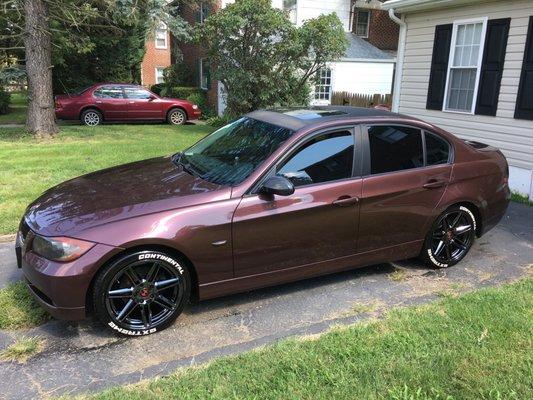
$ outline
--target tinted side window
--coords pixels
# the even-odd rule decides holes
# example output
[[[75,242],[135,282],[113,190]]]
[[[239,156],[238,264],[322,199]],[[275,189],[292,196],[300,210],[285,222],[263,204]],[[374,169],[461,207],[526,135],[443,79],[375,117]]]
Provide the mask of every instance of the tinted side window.
[[[295,186],[319,183],[337,180],[352,177],[354,146],[354,141],[351,132],[345,131],[340,132],[330,133],[318,136],[307,142],[292,155],[287,162],[279,168],[277,174],[285,177],[292,181]]]
[[[432,134],[428,132],[425,132],[426,154],[426,165],[433,165],[444,164],[448,162],[450,151],[449,144],[443,139],[436,135]]]
[[[148,91],[144,89],[132,87],[126,87],[124,90],[127,98],[132,99],[149,99],[151,95],[152,94]]]
[[[103,86],[94,91],[93,95],[98,98],[115,99],[121,99],[123,98],[123,94],[122,87],[118,86]]]
[[[370,146],[371,168],[371,173],[376,174],[409,169],[423,166],[423,152],[421,131],[415,128],[400,126],[369,126],[368,129]]]

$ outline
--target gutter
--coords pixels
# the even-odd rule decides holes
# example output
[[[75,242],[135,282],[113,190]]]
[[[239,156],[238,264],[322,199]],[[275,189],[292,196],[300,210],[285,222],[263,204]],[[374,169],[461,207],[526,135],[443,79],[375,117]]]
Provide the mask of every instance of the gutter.
[[[407,25],[402,15],[401,19],[396,16],[393,8],[389,8],[388,12],[390,19],[400,26],[396,71],[393,90],[392,106],[391,111],[394,112],[398,112],[399,108],[400,96],[401,85],[403,76],[403,65],[404,61],[405,47],[407,31]]]

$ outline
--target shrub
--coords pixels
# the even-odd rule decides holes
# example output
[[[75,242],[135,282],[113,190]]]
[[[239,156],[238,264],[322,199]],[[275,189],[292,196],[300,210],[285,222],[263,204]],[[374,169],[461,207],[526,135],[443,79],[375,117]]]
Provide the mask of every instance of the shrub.
[[[205,120],[215,116],[215,113],[208,103],[207,94],[203,91],[199,91],[196,93],[194,93],[188,96],[186,99],[188,101],[199,106],[200,110],[202,111],[202,115],[201,119]]]
[[[227,124],[232,121],[232,119],[229,115],[225,114],[221,116],[216,116],[209,118],[206,120],[206,124],[207,124],[216,128],[219,128]]]
[[[182,99],[187,99],[190,95],[201,93],[201,91],[196,87],[189,87],[175,86],[177,87],[172,87],[163,89],[161,95],[167,97],[177,98]]]
[[[165,87],[165,84],[159,83],[161,84],[155,84],[150,87],[150,90],[154,93],[158,95],[161,95],[162,92]]]
[[[0,114],[6,114],[9,110],[10,99],[11,99],[10,93],[7,92],[4,88],[0,87]]]

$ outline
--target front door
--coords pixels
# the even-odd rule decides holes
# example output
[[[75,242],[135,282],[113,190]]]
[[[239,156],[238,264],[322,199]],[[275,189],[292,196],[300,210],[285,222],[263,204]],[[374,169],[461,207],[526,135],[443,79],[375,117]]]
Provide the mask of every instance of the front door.
[[[152,93],[147,90],[140,87],[125,87],[124,89],[126,97],[128,101],[128,119],[149,120],[160,120],[164,119],[163,112],[163,107],[161,101],[158,99],[153,97]]]
[[[369,162],[366,168],[367,176],[363,178],[358,249],[362,252],[389,248],[399,245],[413,244],[413,248],[417,248],[418,242],[423,240],[431,224],[437,216],[437,207],[450,179],[451,170],[449,145],[445,140],[434,134],[424,133],[418,128],[405,126],[380,125],[368,127]],[[424,142],[427,149],[424,153]]]
[[[343,129],[318,134],[298,146],[286,159],[281,161],[272,172],[290,179],[295,184],[295,192],[289,196],[277,196],[271,198],[258,194],[252,194],[243,198],[234,215],[233,224],[234,255],[235,277],[247,276],[315,263],[355,254],[356,250],[359,209],[358,201],[361,194],[361,180],[354,171],[354,149],[355,137],[353,129]]]

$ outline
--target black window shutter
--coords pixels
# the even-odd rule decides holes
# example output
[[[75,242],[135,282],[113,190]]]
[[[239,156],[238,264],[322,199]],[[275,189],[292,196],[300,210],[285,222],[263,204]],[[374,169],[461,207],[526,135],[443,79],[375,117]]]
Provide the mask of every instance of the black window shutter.
[[[429,83],[426,109],[442,110],[443,105],[446,81],[453,24],[437,25],[435,31],[434,42]]]
[[[484,47],[483,59],[481,69],[477,100],[475,114],[495,116],[497,111],[498,101],[507,45],[510,22],[510,18],[489,20],[487,24],[487,29]]]
[[[533,17],[530,17],[523,64],[518,92],[515,113],[515,118],[533,120]]]

